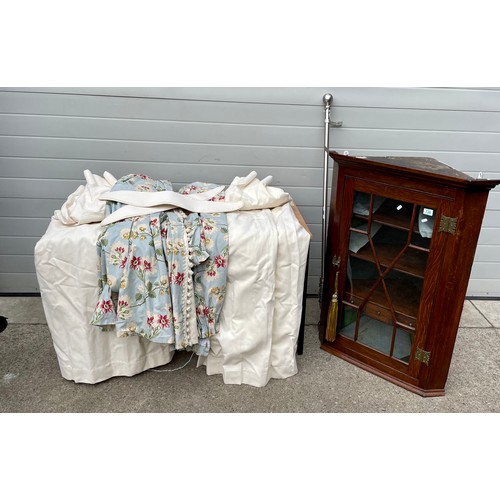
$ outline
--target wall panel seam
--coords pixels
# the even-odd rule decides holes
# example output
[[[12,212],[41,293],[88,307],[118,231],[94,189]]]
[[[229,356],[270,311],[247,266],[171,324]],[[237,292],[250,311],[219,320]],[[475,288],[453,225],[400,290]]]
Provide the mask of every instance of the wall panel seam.
[[[86,93],[46,91],[28,90],[17,90],[1,89],[0,92],[26,94],[38,94],[66,96],[88,96],[106,98],[138,99],[139,100],[145,99],[150,100],[176,101],[195,102],[235,103],[240,104],[270,104],[280,106],[297,106],[322,108],[321,97],[319,95],[318,104],[312,104],[289,101],[285,102],[277,102],[271,99],[267,100],[254,100],[256,101],[213,99],[192,98],[178,97],[144,96],[119,94]],[[322,92],[319,89],[319,94]]]
[[[42,139],[52,141],[66,141],[70,140],[79,141],[105,142],[116,143],[128,143],[163,144],[186,145],[216,146],[250,148],[267,148],[288,149],[322,150],[324,148],[317,146],[293,146],[251,144],[227,143],[213,142],[215,143],[209,143],[190,141],[190,142],[149,140],[121,139],[95,138],[93,137],[72,137],[50,136],[35,136],[13,135],[8,135],[0,134],[0,138],[29,139]]]
[[[54,118],[60,118],[64,120],[92,120],[113,121],[136,122],[168,123],[175,124],[185,124],[218,125],[234,127],[252,127],[281,128],[288,129],[292,128],[305,129],[314,129],[323,130],[323,126],[317,125],[295,124],[290,125],[284,124],[260,123],[231,122],[196,120],[174,120],[155,118],[110,117],[100,116],[78,115],[39,114],[37,113],[6,113],[0,112],[0,117],[5,116],[7,117],[12,116]]]

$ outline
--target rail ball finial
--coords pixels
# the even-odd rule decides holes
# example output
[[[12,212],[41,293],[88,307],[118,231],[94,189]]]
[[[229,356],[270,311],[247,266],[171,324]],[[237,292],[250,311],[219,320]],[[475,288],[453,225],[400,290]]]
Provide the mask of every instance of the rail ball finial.
[[[330,94],[328,93],[323,96],[323,101],[326,107],[327,106],[331,106],[333,100],[333,96]]]

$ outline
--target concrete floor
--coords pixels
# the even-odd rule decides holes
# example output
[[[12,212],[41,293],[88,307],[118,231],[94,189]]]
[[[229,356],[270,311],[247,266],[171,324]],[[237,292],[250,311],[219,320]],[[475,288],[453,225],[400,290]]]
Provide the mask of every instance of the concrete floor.
[[[117,377],[95,385],[76,384],[61,377],[40,297],[0,297],[0,314],[9,318],[9,326],[0,336],[0,413],[73,412],[79,413],[142,412],[271,413],[417,413],[422,412],[445,413],[454,412],[467,413],[500,412],[500,301],[468,300],[465,304],[447,384],[445,397],[423,398],[411,393],[323,351],[319,347],[317,328],[319,309],[317,299],[308,299],[304,354],[298,357],[299,374],[285,380],[272,380],[265,388],[225,385],[219,375],[207,377],[204,368],[196,368],[194,361],[181,370],[169,373],[145,372],[130,378]],[[187,359],[187,353],[178,353],[169,367],[181,366]]]

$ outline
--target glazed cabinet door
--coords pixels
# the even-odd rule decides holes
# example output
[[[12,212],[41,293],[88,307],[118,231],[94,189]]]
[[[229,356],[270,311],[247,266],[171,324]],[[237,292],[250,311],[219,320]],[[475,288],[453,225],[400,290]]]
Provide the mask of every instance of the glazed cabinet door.
[[[441,259],[434,240],[438,238],[435,225],[444,204],[443,199],[435,195],[357,179],[349,178],[345,183],[339,236],[335,253],[337,268],[332,268],[338,275],[338,305],[337,342],[351,353],[356,352],[378,368],[385,367],[395,375],[402,372],[412,378],[417,378],[421,363],[425,361],[425,343],[428,330],[435,284],[438,278]]]

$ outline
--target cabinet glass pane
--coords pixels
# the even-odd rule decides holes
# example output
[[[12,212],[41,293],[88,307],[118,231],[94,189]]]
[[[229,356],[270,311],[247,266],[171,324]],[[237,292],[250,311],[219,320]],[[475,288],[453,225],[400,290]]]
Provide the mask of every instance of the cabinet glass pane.
[[[349,251],[339,324],[340,335],[408,364],[416,327],[419,305],[434,223],[435,209],[393,199],[355,192],[349,239]]]

